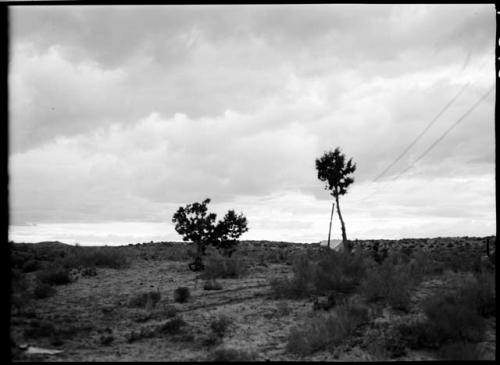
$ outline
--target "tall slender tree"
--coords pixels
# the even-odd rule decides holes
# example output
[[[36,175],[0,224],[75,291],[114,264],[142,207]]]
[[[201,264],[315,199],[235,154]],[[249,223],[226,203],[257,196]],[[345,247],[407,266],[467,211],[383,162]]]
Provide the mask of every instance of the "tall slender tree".
[[[344,221],[340,209],[339,200],[339,196],[347,193],[347,187],[354,182],[354,177],[348,176],[356,171],[356,164],[352,162],[352,158],[347,161],[345,155],[341,153],[341,149],[337,147],[334,151],[325,152],[320,158],[316,159],[316,166],[318,179],[325,182],[325,190],[330,190],[330,194],[334,197],[336,203],[337,211],[340,220],[342,232],[342,237],[343,247],[345,251],[350,252],[350,248],[348,243]]]

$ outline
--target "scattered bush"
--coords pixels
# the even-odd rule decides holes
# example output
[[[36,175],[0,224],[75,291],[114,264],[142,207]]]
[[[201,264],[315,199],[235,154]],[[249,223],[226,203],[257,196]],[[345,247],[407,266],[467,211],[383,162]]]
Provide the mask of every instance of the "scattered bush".
[[[410,290],[415,283],[410,275],[410,271],[407,266],[392,262],[389,258],[380,264],[370,269],[359,288],[359,292],[369,301],[374,301],[383,300],[395,309],[407,310],[410,303]]]
[[[57,331],[53,324],[47,321],[39,321],[35,320],[30,322],[30,326],[24,330],[24,336],[28,338],[32,338],[34,339],[53,336]]]
[[[277,303],[276,307],[276,311],[279,316],[285,316],[290,314],[291,312],[291,310],[287,302],[285,301],[281,301]]]
[[[297,299],[307,297],[312,291],[308,283],[294,277],[291,279],[285,278],[273,278],[268,282],[271,288],[270,292],[273,298],[279,299],[282,298],[286,298]]]
[[[62,285],[67,284],[71,282],[70,273],[68,269],[58,266],[50,267],[41,271],[37,275],[37,277],[40,282],[45,283],[51,285]]]
[[[102,345],[107,346],[111,344],[114,340],[114,336],[112,335],[101,335],[99,339],[99,343]]]
[[[400,333],[392,327],[391,327],[386,330],[376,330],[365,335],[363,339],[367,345],[369,353],[375,356],[375,358],[379,360],[396,359],[406,355],[407,353],[407,349],[405,341],[401,337]]]
[[[315,264],[314,277],[313,283],[318,292],[324,293],[329,291],[352,292],[363,277],[365,269],[363,259],[360,255],[354,255],[332,251],[328,253]]]
[[[34,296],[39,299],[41,299],[53,296],[56,292],[56,289],[46,283],[40,282],[38,283],[37,283],[33,291]]]
[[[178,312],[178,309],[173,305],[165,305],[163,309],[163,313],[167,318],[171,318],[176,316]]]
[[[95,267],[86,267],[81,270],[81,275],[84,277],[92,277],[97,275],[97,271]]]
[[[462,302],[470,308],[473,308],[480,315],[484,317],[496,316],[496,300],[495,277],[492,273],[480,273],[465,281],[462,286],[458,289],[456,294],[459,301]]]
[[[351,335],[360,324],[368,321],[368,308],[361,303],[352,301],[337,307],[332,314],[321,314],[308,320],[304,324],[299,327],[295,326],[291,329],[286,347],[289,352],[301,355],[308,355],[326,346],[339,344]]]
[[[439,349],[438,353],[438,357],[443,360],[465,361],[466,360],[483,360],[481,354],[476,345],[470,343],[464,342],[454,343],[448,344]]]
[[[247,352],[243,350],[238,349],[226,348],[216,348],[211,355],[211,360],[214,362],[240,361],[254,361],[256,356],[252,353]]]
[[[185,326],[187,323],[180,317],[176,317],[166,322],[160,326],[159,331],[160,333],[172,335],[177,334],[181,331],[181,327]]]
[[[215,319],[211,321],[210,326],[211,329],[213,333],[219,337],[223,337],[225,334],[229,326],[232,322],[230,318],[224,315],[220,315]]]
[[[189,298],[190,296],[190,292],[188,287],[178,287],[174,292],[174,301],[177,302],[182,303],[186,302]]]
[[[160,292],[156,291],[152,291],[144,293],[140,293],[131,298],[128,303],[129,307],[138,307],[143,308],[147,307],[150,308],[154,308],[161,298],[161,296]]]
[[[247,265],[242,258],[234,256],[229,257],[225,257],[217,253],[215,253],[206,260],[205,266],[205,270],[202,275],[202,278],[206,279],[229,278],[239,278],[243,276],[247,273]]]
[[[423,308],[428,320],[427,323],[433,330],[435,336],[440,344],[448,340],[480,340],[484,331],[485,325],[484,320],[478,315],[474,309],[463,303],[458,302],[456,297],[452,295],[443,296],[439,294],[428,299],[424,304]]]
[[[422,348],[438,348],[447,343],[459,341],[479,341],[482,339],[485,327],[484,319],[478,315],[474,309],[463,303],[457,302],[457,297],[452,295],[443,295],[439,294],[430,298],[424,303],[423,308],[426,315],[426,319],[422,321],[414,321],[398,325],[397,328],[407,346],[413,349]]]
[[[34,259],[30,259],[23,263],[22,267],[22,271],[25,273],[32,272],[38,270],[40,267],[40,262]]]
[[[222,288],[221,284],[214,279],[210,280],[208,280],[204,282],[203,289],[206,290],[221,290]]]
[[[129,258],[123,250],[122,248],[114,247],[82,247],[73,247],[62,261],[63,265],[68,268],[72,267],[76,268],[81,267],[106,267],[116,269],[126,268],[129,264]]]

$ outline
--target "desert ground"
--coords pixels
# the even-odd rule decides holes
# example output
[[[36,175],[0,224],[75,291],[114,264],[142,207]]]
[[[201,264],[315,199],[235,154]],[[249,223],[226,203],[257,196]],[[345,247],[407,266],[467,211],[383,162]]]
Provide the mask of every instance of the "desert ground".
[[[261,241],[242,241],[231,258],[222,258],[214,249],[207,252],[205,272],[193,272],[187,266],[192,260],[192,246],[186,243],[161,242],[97,248],[75,247],[56,242],[34,244],[10,243],[12,264],[11,323],[11,351],[13,361],[221,361],[242,360],[265,361],[350,361],[471,359],[494,360],[496,349],[495,236],[421,239],[353,241],[354,254],[363,257],[349,268],[342,265],[343,253],[327,253],[327,249],[319,245]],[[455,322],[453,310],[443,313],[446,329],[437,328],[440,335],[428,334],[414,323],[427,324],[436,310],[430,303],[431,298],[439,301],[446,295],[466,313],[459,318],[471,318],[451,329]],[[340,280],[323,285],[327,280],[317,276],[307,281],[306,265],[325,261],[329,254],[333,261],[323,269]],[[58,281],[45,273],[59,266],[68,276]],[[462,298],[485,298],[479,305],[466,300],[454,302],[454,296]],[[473,283],[466,288],[481,288],[480,295],[468,293],[463,283]],[[390,292],[396,285],[390,280],[398,280],[400,291]],[[351,274],[352,270],[365,273],[359,279]],[[353,278],[346,286],[342,274]],[[486,240],[490,247],[490,256],[486,255]]]

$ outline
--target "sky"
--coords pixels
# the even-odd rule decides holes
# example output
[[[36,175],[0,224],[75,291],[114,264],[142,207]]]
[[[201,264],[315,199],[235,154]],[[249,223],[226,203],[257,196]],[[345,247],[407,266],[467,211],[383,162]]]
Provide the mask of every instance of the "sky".
[[[337,147],[356,164],[355,181],[339,201],[349,239],[387,239],[450,236],[488,236],[496,233],[494,108],[495,104],[495,5],[307,5],[10,6],[9,115],[9,239],[18,242],[57,240],[67,243],[112,245],[154,241],[179,241],[183,238],[175,231],[171,218],[178,208],[210,197],[209,209],[221,218],[229,208],[247,216],[249,230],[240,239],[304,242],[327,240],[332,197],[317,176],[314,159]],[[442,113],[415,144],[381,178],[374,180],[414,141],[438,114]],[[337,214],[332,223],[332,239],[342,238]]]

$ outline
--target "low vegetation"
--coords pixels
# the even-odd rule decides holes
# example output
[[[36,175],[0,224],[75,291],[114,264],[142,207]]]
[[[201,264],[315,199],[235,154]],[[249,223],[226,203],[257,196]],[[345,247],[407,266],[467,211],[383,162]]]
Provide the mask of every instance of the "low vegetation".
[[[154,308],[161,298],[161,295],[159,291],[148,291],[150,292],[146,292],[137,294],[130,299],[129,304],[128,302],[129,307],[150,308]]]
[[[190,297],[190,291],[188,287],[178,287],[174,292],[174,301],[180,303],[182,303],[187,302]]]
[[[240,362],[251,361],[255,361],[256,355],[252,353],[245,350],[225,347],[221,347],[214,350],[211,354],[209,360],[215,362],[226,362],[233,361]]]
[[[361,249],[355,244],[351,254],[331,250],[313,245],[303,248],[280,242],[266,248],[267,243],[258,242],[255,246],[242,244],[231,254],[221,254],[218,247],[208,247],[203,261],[205,268],[199,275],[188,271],[188,244],[150,245],[129,245],[121,251],[110,248],[73,247],[59,244],[15,246],[12,256],[11,296],[13,349],[23,342],[66,350],[68,340],[79,344],[90,343],[101,348],[102,352],[132,355],[132,350],[165,343],[193,351],[193,358],[217,361],[251,361],[273,355],[266,347],[258,355],[249,351],[255,344],[250,345],[258,331],[267,331],[276,341],[285,341],[285,352],[279,352],[284,359],[334,358],[359,355],[372,360],[409,360],[419,349],[437,360],[482,360],[491,358],[491,332],[496,318],[495,264],[491,258],[453,254],[454,246],[436,245],[445,252],[441,256],[416,246],[400,250],[381,240],[378,250]],[[180,256],[185,255],[184,262],[167,262],[171,246]],[[98,288],[103,287],[88,298],[81,295],[81,288]],[[54,308],[68,298],[68,306],[55,313]],[[249,347],[238,348],[237,344],[248,340]],[[19,350],[15,355],[17,359],[28,356]],[[269,289],[265,288],[266,278],[272,275]],[[124,340],[139,343],[127,347]],[[201,278],[204,283],[200,289],[197,282]],[[69,353],[62,351],[61,360]]]
[[[331,313],[325,314],[322,313],[306,319],[300,326],[295,326],[291,329],[286,347],[287,351],[304,356],[324,348],[337,345],[351,336],[359,325],[369,320],[369,308],[361,302],[357,301],[352,301],[339,306]]]

